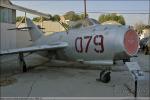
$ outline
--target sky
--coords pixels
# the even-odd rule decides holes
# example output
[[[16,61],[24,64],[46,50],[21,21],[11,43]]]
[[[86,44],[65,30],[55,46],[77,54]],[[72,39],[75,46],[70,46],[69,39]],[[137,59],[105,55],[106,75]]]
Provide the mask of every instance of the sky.
[[[124,17],[127,25],[133,25],[137,23],[141,23],[148,24],[149,13],[150,5],[150,1],[148,0],[87,0],[87,11],[89,15],[90,18],[98,19],[98,18],[102,13],[99,12],[114,13],[122,13],[123,17]],[[80,13],[84,11],[84,4],[83,0],[11,0],[12,2],[12,3],[25,7],[35,10],[53,15],[58,14],[58,15],[62,15],[69,11],[74,11],[78,13]],[[21,16],[25,14],[22,12],[17,12],[17,16]],[[143,13],[141,14],[123,14],[125,13]],[[36,17],[34,16],[29,14],[26,16],[31,17]],[[96,12],[94,13],[89,13],[91,12]],[[143,14],[144,13],[146,14]]]

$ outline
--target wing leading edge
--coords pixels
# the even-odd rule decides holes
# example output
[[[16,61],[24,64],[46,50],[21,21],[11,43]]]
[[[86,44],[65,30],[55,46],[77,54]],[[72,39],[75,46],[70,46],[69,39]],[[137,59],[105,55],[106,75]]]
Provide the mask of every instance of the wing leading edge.
[[[60,42],[62,43],[56,43],[49,45],[41,45],[29,47],[21,48],[14,49],[2,50],[0,51],[0,55],[6,55],[10,54],[25,53],[31,52],[42,51],[46,51],[55,50],[62,49],[68,46],[68,43],[64,42]]]

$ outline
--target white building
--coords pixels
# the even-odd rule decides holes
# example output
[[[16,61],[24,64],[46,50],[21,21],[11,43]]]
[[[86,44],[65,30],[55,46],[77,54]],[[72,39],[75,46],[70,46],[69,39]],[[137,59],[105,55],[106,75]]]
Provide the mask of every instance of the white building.
[[[10,30],[8,29],[16,28],[16,10],[18,10],[24,12],[33,14],[41,16],[48,18],[50,17],[48,16],[50,15],[46,14],[30,9],[26,8],[13,4],[8,0],[0,0],[0,50],[7,49],[9,49],[16,48],[17,42],[17,37],[19,36],[15,36],[18,34],[16,34],[16,30]]]
[[[12,5],[10,4],[12,3],[7,0],[0,0],[0,49],[3,49],[16,48],[16,31],[14,30],[7,30],[13,27],[14,29],[16,26],[16,10],[12,9],[2,6],[3,5]]]

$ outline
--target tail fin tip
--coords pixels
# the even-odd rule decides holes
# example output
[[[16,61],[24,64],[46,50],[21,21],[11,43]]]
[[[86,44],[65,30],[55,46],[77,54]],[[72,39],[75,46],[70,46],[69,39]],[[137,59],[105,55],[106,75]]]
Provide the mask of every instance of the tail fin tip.
[[[27,18],[26,19],[27,24],[26,22],[27,26],[27,27],[31,27],[31,29],[29,31],[32,41],[36,41],[37,40],[42,36],[43,36],[43,32],[33,23],[31,19]]]

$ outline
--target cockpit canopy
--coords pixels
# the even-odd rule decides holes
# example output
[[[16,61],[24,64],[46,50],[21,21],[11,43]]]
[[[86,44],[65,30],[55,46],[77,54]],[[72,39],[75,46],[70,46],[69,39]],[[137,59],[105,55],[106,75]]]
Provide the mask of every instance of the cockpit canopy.
[[[77,21],[75,22],[69,22],[69,25],[70,29],[84,28],[87,27],[96,25],[100,24],[97,20],[90,18],[85,18],[87,19]]]

